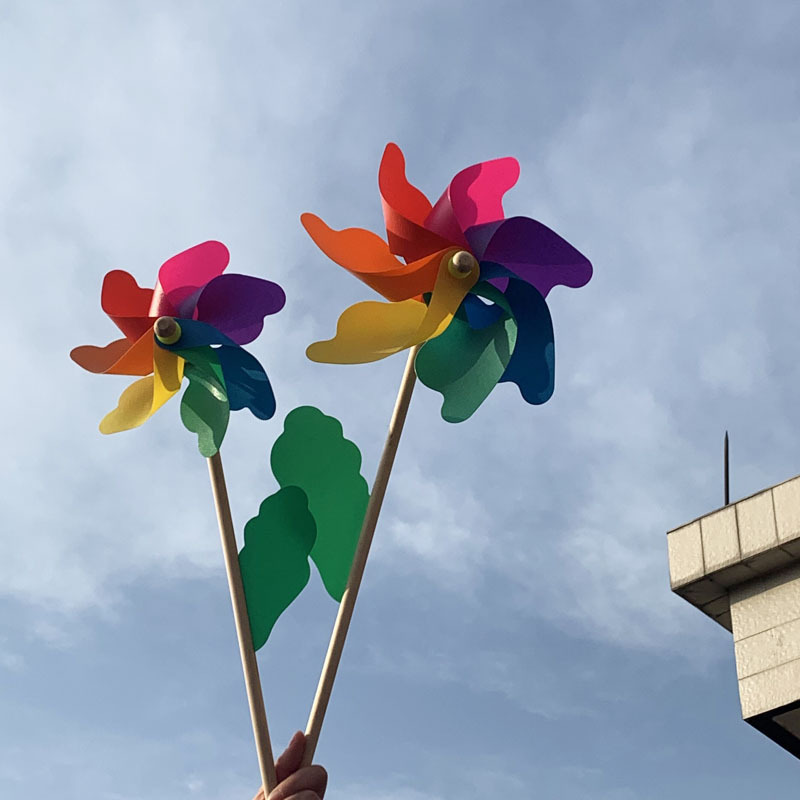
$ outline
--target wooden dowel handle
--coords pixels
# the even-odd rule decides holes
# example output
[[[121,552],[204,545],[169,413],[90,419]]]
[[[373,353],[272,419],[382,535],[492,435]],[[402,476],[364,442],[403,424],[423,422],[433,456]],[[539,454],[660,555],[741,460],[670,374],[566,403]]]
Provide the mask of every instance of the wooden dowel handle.
[[[306,748],[302,764],[306,767],[312,763],[353,612],[370,548],[408,410],[416,378],[413,364],[420,346],[416,346],[411,351],[408,358],[385,443],[370,496],[347,584],[339,608],[306,730]]]
[[[235,536],[227,490],[220,456],[218,452],[208,460],[209,471],[221,538],[223,552],[247,694],[261,777],[266,796],[276,787],[276,775],[257,663],[246,604]]]

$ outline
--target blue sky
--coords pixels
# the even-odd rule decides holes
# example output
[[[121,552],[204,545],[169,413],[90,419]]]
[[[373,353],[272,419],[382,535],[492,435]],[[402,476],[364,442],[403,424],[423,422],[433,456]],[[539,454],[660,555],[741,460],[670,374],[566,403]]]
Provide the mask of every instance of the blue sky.
[[[731,636],[669,592],[665,531],[720,505],[722,432],[731,430],[732,495],[742,496],[797,474],[800,307],[798,9],[793,2],[391,2],[62,3],[41,1],[0,5],[0,256],[5,284],[0,300],[9,336],[0,416],[5,447],[0,506],[0,797],[12,799],[56,795],[62,800],[250,800],[258,777],[206,469],[172,402],[141,430],[106,438],[95,430],[127,380],[87,375],[66,358],[72,345],[109,341],[114,331],[98,305],[101,277],[110,268],[126,268],[148,286],[164,258],[210,237],[227,243],[235,270],[278,280],[289,301],[253,347],[275,384],[280,413],[270,423],[235,414],[223,451],[238,529],[274,489],[266,458],[288,409],[311,403],[338,417],[364,454],[366,476],[374,473],[404,357],[361,367],[325,367],[304,360],[305,345],[330,334],[339,311],[370,292],[320,255],[298,224],[301,211],[316,211],[333,226],[381,227],[376,171],[384,144],[396,140],[406,152],[410,178],[435,198],[458,169],[483,159],[514,154],[523,168],[505,209],[546,222],[593,259],[596,276],[583,290],[554,289],[549,301],[556,331],[557,393],[545,407],[527,407],[511,384],[500,385],[471,420],[455,427],[440,421],[436,394],[420,387],[414,400],[318,753],[330,772],[332,800],[441,800],[509,796],[562,800],[663,800],[668,798],[780,796],[795,786],[796,761],[740,720]],[[305,722],[336,609],[315,574],[308,590],[279,623],[259,659],[276,750]]]

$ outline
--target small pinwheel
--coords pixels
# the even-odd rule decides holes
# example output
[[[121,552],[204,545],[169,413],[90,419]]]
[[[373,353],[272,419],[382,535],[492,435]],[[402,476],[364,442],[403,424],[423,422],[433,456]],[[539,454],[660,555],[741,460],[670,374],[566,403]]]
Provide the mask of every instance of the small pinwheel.
[[[526,217],[504,217],[502,196],[519,178],[519,163],[511,157],[476,164],[458,173],[434,206],[406,178],[403,154],[395,144],[388,144],[379,169],[379,183],[388,241],[358,227],[335,231],[313,214],[303,214],[300,220],[321,251],[385,297],[389,302],[360,302],[342,312],[334,339],[313,343],[306,352],[311,360],[329,363],[362,363],[381,359],[407,348],[422,344],[414,365],[420,381],[443,394],[442,417],[451,422],[464,421],[478,408],[498,382],[515,382],[527,403],[542,404],[552,396],[554,385],[554,346],[552,322],[545,298],[554,285],[581,287],[589,281],[593,270],[588,259],[544,224]]]
[[[160,267],[156,289],[140,288],[131,274],[117,269],[106,274],[101,293],[101,307],[125,336],[103,347],[81,346],[71,352],[72,359],[90,372],[142,376],[121,394],[117,407],[99,423],[102,433],[112,433],[140,426],[179,390],[184,376],[190,381],[181,401],[181,417],[186,428],[198,434],[199,450],[207,458],[217,453],[227,427],[229,411],[248,407],[257,418],[268,419],[275,413],[275,400],[267,375],[257,360],[240,346],[254,340],[262,330],[264,316],[280,311],[286,300],[280,285],[260,278],[223,273],[229,262],[228,249],[220,242],[208,241],[173,256]]]

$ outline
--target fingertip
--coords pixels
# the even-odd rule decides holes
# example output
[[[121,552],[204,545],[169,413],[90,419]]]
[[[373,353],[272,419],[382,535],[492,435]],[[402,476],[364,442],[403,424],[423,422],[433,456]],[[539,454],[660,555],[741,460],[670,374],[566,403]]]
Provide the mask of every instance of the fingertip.
[[[301,761],[305,751],[305,737],[303,732],[298,730],[292,736],[287,746],[287,752],[291,752],[297,759],[298,757]]]
[[[278,758],[275,763],[276,776],[279,783],[292,774],[300,768],[305,750],[305,736],[301,731],[297,731],[291,738],[285,750]]]

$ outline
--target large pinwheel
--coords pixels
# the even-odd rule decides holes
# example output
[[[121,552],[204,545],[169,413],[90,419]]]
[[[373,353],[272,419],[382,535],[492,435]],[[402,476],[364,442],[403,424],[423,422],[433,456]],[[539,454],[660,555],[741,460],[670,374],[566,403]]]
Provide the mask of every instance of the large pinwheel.
[[[434,205],[406,179],[404,157],[397,145],[388,144],[380,164],[379,185],[388,240],[358,227],[335,231],[311,213],[300,218],[313,240],[324,253],[382,295],[388,302],[365,301],[350,307],[341,314],[334,339],[313,343],[306,352],[313,361],[350,364],[375,361],[411,347],[367,509],[309,720],[304,763],[310,763],[320,732],[416,379],[443,394],[442,416],[453,423],[469,418],[501,380],[515,383],[528,404],[542,404],[552,396],[554,385],[553,325],[545,299],[552,286],[582,287],[591,278],[592,265],[580,252],[543,224],[527,217],[505,217],[501,198],[519,177],[519,164],[511,157],[476,164],[458,173]]]
[[[99,423],[102,433],[113,433],[141,425],[179,390],[184,376],[190,381],[181,402],[181,417],[186,427],[197,434],[200,452],[208,458],[216,453],[225,434],[230,410],[249,408],[255,416],[266,420],[275,413],[275,401],[268,377],[257,360],[240,346],[254,340],[262,330],[264,317],[280,310],[286,301],[283,290],[275,282],[239,274],[223,274],[230,260],[227,248],[221,242],[207,241],[171,257],[160,268],[155,289],[140,288],[131,274],[117,269],[105,274],[101,296],[102,308],[124,335],[105,347],[79,346],[70,353],[73,360],[90,372],[142,376],[122,393],[117,407]]]
[[[465,420],[477,409],[498,382],[514,382],[527,402],[538,405],[549,400],[554,388],[553,326],[545,298],[553,285],[584,286],[593,274],[590,262],[579,251],[542,223],[526,217],[504,217],[502,195],[517,182],[520,167],[513,157],[479,163],[458,173],[434,206],[406,178],[403,154],[395,144],[386,146],[379,172],[379,183],[388,241],[364,229],[333,230],[313,214],[302,215],[303,225],[322,251],[385,297],[389,302],[365,301],[346,309],[339,319],[335,338],[311,345],[307,352],[312,360],[331,363],[362,363],[380,359],[407,348],[422,345],[414,363],[419,380],[443,394],[442,417],[453,422]]]

